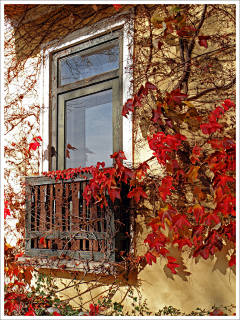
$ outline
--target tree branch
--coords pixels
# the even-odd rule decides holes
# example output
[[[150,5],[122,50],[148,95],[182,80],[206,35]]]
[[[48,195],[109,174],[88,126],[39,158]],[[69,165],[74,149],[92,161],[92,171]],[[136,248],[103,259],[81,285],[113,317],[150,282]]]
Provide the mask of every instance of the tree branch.
[[[236,82],[236,76],[228,85],[224,86],[216,86],[212,88],[207,89],[194,96],[186,98],[187,101],[190,101],[195,100],[204,95],[212,91],[217,90],[226,90],[232,87]]]
[[[205,17],[207,6],[208,5],[204,5],[203,11],[202,13],[201,20],[200,20],[196,30],[189,44],[189,46],[188,47],[186,42],[185,47],[185,64],[184,71],[181,78],[178,83],[175,87],[174,90],[175,90],[182,87],[183,81],[185,84],[185,88],[187,87],[187,83],[190,73],[190,66],[188,63],[189,60],[191,60],[191,56],[194,46],[195,42],[195,38],[197,37],[200,30],[203,24]]]

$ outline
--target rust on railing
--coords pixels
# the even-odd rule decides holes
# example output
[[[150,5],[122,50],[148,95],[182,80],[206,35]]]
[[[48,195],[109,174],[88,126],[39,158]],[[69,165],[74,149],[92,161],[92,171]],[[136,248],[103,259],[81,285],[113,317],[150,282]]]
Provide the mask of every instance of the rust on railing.
[[[68,258],[92,261],[116,261],[117,252],[121,250],[128,251],[129,245],[129,240],[127,236],[129,229],[129,224],[126,218],[128,213],[123,211],[119,206],[113,206],[109,198],[109,206],[101,208],[92,201],[88,206],[83,196],[83,193],[89,179],[77,178],[73,181],[69,180],[59,181],[45,177],[35,177],[26,177],[26,215],[25,224],[26,256],[33,257],[68,257]],[[121,222],[124,218],[126,223]]]

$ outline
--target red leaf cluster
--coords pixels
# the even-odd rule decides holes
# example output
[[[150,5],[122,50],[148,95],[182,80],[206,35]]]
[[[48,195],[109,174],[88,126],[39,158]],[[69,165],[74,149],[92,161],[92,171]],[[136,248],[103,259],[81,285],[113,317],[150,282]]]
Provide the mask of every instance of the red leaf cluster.
[[[150,82],[146,82],[145,87],[142,85],[138,91],[138,93],[134,95],[134,98],[132,99],[128,99],[126,103],[124,105],[122,111],[122,115],[126,117],[128,113],[129,115],[129,111],[134,112],[134,108],[137,106],[142,107],[141,100],[143,97],[147,95],[149,90],[157,90],[157,87],[151,83]]]
[[[41,136],[38,136],[33,138],[34,142],[30,143],[29,146],[29,152],[31,149],[35,151],[37,148],[38,146],[39,148],[40,144],[37,140],[43,141],[42,140]]]

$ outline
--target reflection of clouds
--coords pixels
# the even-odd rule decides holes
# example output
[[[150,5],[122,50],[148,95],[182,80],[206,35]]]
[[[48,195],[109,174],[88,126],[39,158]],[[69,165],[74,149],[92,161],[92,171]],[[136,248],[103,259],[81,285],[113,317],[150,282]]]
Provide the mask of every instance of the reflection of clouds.
[[[112,145],[113,145],[112,140],[112,103],[107,103],[94,108],[86,109],[86,144],[90,150],[94,150],[95,154],[88,155],[89,164],[91,160],[91,164],[97,163],[99,161],[104,161],[110,165],[111,165],[111,161],[110,157],[109,157],[113,150]]]
[[[60,60],[61,80],[61,85],[65,85],[75,81],[90,77],[99,74],[113,70],[118,69],[119,65],[119,47],[115,45],[115,47],[103,50],[99,53],[92,54],[87,56],[83,56],[82,53],[79,53],[70,58]]]
[[[112,164],[112,159],[110,159],[110,153],[111,155],[113,150],[112,108],[112,89],[100,92],[88,96],[82,97],[66,102],[67,120],[66,141],[78,149],[74,153],[71,153],[70,159],[66,159],[67,168],[74,167],[95,165],[99,161],[104,161],[108,167]]]

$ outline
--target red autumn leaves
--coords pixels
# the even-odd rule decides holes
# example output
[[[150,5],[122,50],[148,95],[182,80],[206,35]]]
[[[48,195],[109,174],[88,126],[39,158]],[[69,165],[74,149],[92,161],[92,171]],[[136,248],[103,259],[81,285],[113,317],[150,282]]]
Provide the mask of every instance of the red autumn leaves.
[[[158,162],[166,168],[167,173],[157,184],[157,196],[165,203],[159,211],[158,215],[147,225],[152,227],[153,232],[148,235],[145,241],[149,246],[149,251],[144,255],[148,264],[156,263],[158,257],[162,256],[167,259],[167,266],[175,275],[179,265],[174,257],[170,256],[166,244],[178,245],[179,250],[186,248],[192,248],[194,257],[200,255],[206,259],[217,250],[221,251],[223,245],[222,238],[227,236],[231,241],[235,241],[234,225],[228,224],[220,226],[222,222],[221,217],[235,216],[235,198],[231,193],[230,186],[235,183],[235,179],[230,172],[235,170],[236,165],[235,142],[230,138],[225,136],[223,140],[212,139],[206,141],[213,150],[208,156],[204,158],[204,147],[196,144],[191,147],[189,157],[192,164],[183,170],[181,164],[176,156],[187,137],[179,133],[166,134],[161,130],[148,136],[148,144]],[[115,160],[113,168],[105,168],[104,164],[98,163],[96,167],[71,169],[61,172],[49,173],[51,177],[61,178],[69,178],[83,171],[91,174],[92,178],[83,193],[88,205],[93,200],[102,207],[108,205],[106,195],[108,194],[112,202],[121,199],[121,183],[129,184],[130,188],[127,197],[132,199],[137,203],[144,199],[148,199],[147,189],[144,180],[149,169],[148,163],[144,162],[134,169],[129,168],[123,164],[126,159],[123,150],[115,153],[110,157]],[[168,127],[172,128],[173,124],[171,119],[164,119],[162,113],[170,107],[173,111],[177,106],[182,110],[183,106],[188,106],[186,101],[187,95],[182,93],[178,89],[166,94],[164,103],[157,102],[157,109],[152,111],[152,117],[150,121],[157,126],[163,118]],[[213,173],[212,185],[214,192],[214,202],[215,208],[207,211],[201,202],[205,197],[204,191],[195,184],[199,179],[201,165],[205,162]],[[177,187],[180,183],[191,185],[197,197],[194,205],[187,207],[185,212],[178,212],[169,202],[173,194],[178,192]],[[210,135],[222,130],[222,126],[217,122],[226,111],[235,106],[231,99],[226,99],[222,105],[215,108],[208,117],[209,123],[202,123],[200,127],[203,133]],[[133,98],[128,100],[123,107],[122,115],[126,116],[137,108],[142,108],[142,98],[148,94],[149,90],[158,90],[152,83],[148,82],[143,87],[143,84]],[[164,237],[160,229],[165,229],[166,222],[173,233],[173,239]],[[233,265],[235,255],[232,255],[229,265]],[[206,230],[217,227],[207,234]],[[199,122],[203,118],[199,117]]]
[[[190,160],[194,165],[189,167],[187,172],[182,171],[177,161],[172,158],[172,154],[179,149],[183,141],[187,139],[185,136],[178,134],[172,135],[159,132],[148,138],[149,147],[154,151],[153,155],[157,158],[158,162],[166,166],[167,170],[172,175],[166,175],[162,180],[162,184],[158,187],[159,195],[163,201],[167,201],[167,196],[171,196],[175,188],[172,184],[174,174],[178,177],[182,175],[182,183],[188,182],[193,185],[198,179],[200,166],[194,163],[204,161],[209,165],[210,170],[214,173],[214,177],[212,181],[215,192],[215,201],[216,205],[215,209],[206,212],[204,206],[197,204],[189,208],[187,214],[179,213],[168,203],[158,213],[158,217],[153,219],[148,225],[152,227],[153,233],[148,235],[145,242],[149,244],[150,250],[144,255],[148,264],[156,263],[156,258],[162,255],[164,258],[169,251],[165,247],[166,243],[158,240],[159,235],[161,228],[165,229],[164,221],[169,225],[170,229],[174,231],[172,245],[177,244],[180,251],[185,245],[191,248],[194,244],[193,258],[199,255],[206,259],[217,250],[221,251],[223,246],[223,238],[225,234],[234,242],[234,228],[227,229],[227,224],[221,228],[221,222],[219,214],[225,217],[236,215],[235,209],[236,199],[232,195],[228,183],[235,183],[235,178],[229,175],[229,171],[234,171],[236,167],[235,158],[235,151],[236,145],[231,138],[226,137],[221,141],[214,139],[207,141],[216,150],[205,159],[203,160],[202,147],[195,145],[192,149]],[[211,134],[222,130],[222,126],[216,121],[227,111],[236,105],[229,99],[225,99],[221,107],[217,107],[208,115],[209,123],[202,123],[200,127],[204,134]],[[181,105],[187,95],[182,95],[179,89],[166,94],[165,103],[173,108],[177,105]],[[157,123],[161,117],[163,104],[157,103],[157,110],[153,110],[151,121]],[[175,269],[179,266],[175,258],[167,255],[168,262],[167,266],[173,273],[177,273]],[[199,202],[205,196],[199,187],[195,186],[194,191],[198,196]],[[192,222],[186,216],[192,213],[197,225],[193,227]],[[207,229],[216,225],[216,230],[204,235]],[[229,266],[233,265],[235,261],[235,255],[233,254],[229,262]],[[190,238],[186,233],[188,229],[192,229],[192,235]]]
[[[8,201],[4,199],[4,220],[8,217],[6,216],[11,216],[10,212],[9,207],[8,208],[9,202]],[[5,194],[4,197],[5,199]]]
[[[42,140],[41,136],[38,136],[33,138],[34,142],[31,142],[29,145],[29,151],[32,150],[34,150],[35,151],[40,145],[39,141],[43,141]]]
[[[236,108],[235,107],[234,103],[229,99],[226,99],[222,104],[223,108],[219,107],[218,107],[210,113],[209,117],[209,123],[204,123],[200,125],[201,128],[203,133],[205,134],[209,134],[214,133],[217,131],[221,132],[220,131],[222,130],[222,126],[217,122],[218,117],[219,118],[227,111],[232,107]]]
[[[128,115],[130,111],[132,112],[134,111],[134,107],[138,106],[140,107],[142,106],[141,101],[142,97],[147,95],[149,90],[157,90],[157,87],[151,83],[150,82],[146,82],[145,86],[142,85],[138,91],[138,93],[134,95],[134,98],[132,99],[128,99],[126,103],[124,105],[122,111],[122,115],[126,117],[127,117],[127,113]]]

